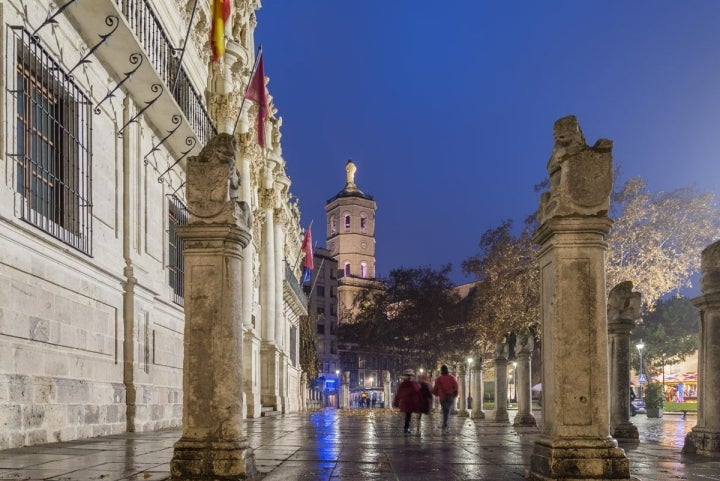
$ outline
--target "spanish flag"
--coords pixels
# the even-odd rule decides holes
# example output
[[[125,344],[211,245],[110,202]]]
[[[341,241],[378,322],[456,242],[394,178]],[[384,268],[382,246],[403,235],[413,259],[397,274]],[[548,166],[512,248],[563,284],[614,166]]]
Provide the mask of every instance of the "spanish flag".
[[[225,47],[225,40],[224,38],[225,26],[230,17],[231,9],[231,0],[212,0],[212,22],[210,32],[210,41],[213,61],[217,61],[224,55]]]

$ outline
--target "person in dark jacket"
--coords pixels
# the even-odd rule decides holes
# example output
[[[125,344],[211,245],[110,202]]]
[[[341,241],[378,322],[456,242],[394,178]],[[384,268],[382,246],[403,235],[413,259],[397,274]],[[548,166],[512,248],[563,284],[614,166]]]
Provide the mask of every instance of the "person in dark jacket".
[[[448,421],[450,410],[452,407],[458,394],[458,382],[456,378],[450,374],[447,365],[441,365],[441,375],[436,379],[432,394],[438,396],[442,409],[443,419],[442,428],[444,433],[448,431]]]
[[[433,404],[433,398],[432,389],[429,384],[430,378],[426,375],[422,375],[419,382],[420,386],[419,397],[419,405],[418,420],[417,424],[418,434],[420,433],[422,413],[423,414],[429,415]]]
[[[398,386],[396,393],[393,400],[393,407],[399,408],[401,412],[405,413],[404,433],[407,435],[411,433],[411,422],[412,414],[418,412],[420,408],[419,403],[420,384],[413,380],[415,374],[413,369],[406,369],[402,376],[402,381]]]

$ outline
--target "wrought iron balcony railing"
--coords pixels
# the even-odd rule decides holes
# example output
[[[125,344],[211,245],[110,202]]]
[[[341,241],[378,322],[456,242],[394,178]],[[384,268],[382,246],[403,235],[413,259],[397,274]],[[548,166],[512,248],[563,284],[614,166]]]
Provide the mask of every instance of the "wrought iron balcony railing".
[[[217,132],[208,113],[202,96],[198,94],[191,82],[189,76],[183,67],[178,65],[179,58],[178,51],[172,44],[152,8],[147,0],[114,0],[133,32],[144,49],[146,56],[168,88],[196,135],[200,144],[205,145]]]

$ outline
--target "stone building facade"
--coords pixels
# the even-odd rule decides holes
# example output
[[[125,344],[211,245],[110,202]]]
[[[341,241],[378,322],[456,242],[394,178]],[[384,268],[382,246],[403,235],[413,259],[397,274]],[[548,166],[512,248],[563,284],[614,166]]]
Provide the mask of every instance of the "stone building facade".
[[[240,147],[236,163],[239,179],[238,197],[249,205],[253,214],[252,240],[244,252],[242,302],[244,392],[248,418],[269,410],[289,412],[300,409],[302,388],[298,348],[298,319],[306,313],[307,300],[297,281],[301,238],[299,205],[290,192],[281,146],[280,118],[270,95],[265,122],[266,146],[259,146],[256,124],[257,103],[241,100],[255,62],[254,31],[259,0],[235,0],[223,62],[211,62],[208,46],[209,3],[180,0],[104,0],[61,2],[0,0],[3,63],[0,144],[0,369],[0,449],[131,431],[145,431],[180,425],[182,414],[182,379],[184,323],[182,242],[174,230],[188,221],[183,178],[186,159],[194,155],[218,132],[234,132]]]

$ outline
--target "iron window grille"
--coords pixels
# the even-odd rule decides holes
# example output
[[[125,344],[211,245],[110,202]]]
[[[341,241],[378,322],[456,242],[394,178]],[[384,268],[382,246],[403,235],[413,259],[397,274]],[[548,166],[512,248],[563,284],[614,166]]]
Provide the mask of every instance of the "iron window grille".
[[[39,39],[20,27],[12,27],[8,30],[9,44],[14,50],[7,58],[15,63],[9,81],[13,105],[9,111],[15,114],[15,135],[16,191],[21,197],[19,212],[20,218],[87,255],[92,255],[92,200],[91,177],[92,153],[91,102],[74,81],[39,43]]]
[[[186,226],[188,223],[189,213],[187,208],[177,196],[171,195],[169,199],[169,264],[168,268],[169,274],[169,284],[173,291],[173,303],[184,306],[184,259],[183,254],[184,246],[184,242],[177,233],[176,226]]]

